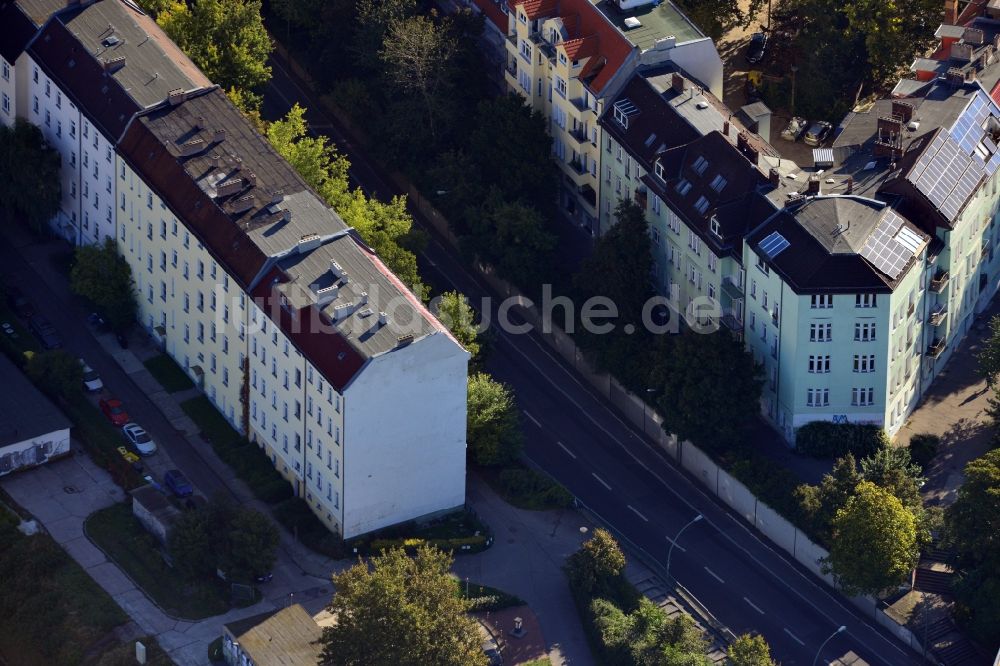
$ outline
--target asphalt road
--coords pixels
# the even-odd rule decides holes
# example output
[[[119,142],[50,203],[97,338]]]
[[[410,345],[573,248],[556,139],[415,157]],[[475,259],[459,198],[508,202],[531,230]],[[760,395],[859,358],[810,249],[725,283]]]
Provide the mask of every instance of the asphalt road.
[[[705,518],[686,530],[673,553],[670,572],[721,621],[737,634],[749,631],[761,632],[771,646],[774,657],[786,666],[820,663],[854,652],[873,665],[919,664],[919,658],[861,615],[842,598],[777,551],[657,452],[651,443],[623,421],[532,334],[512,335],[497,331],[495,347],[486,366],[496,378],[513,386],[523,410],[527,455],[638,546],[665,565],[673,536],[699,513]],[[265,96],[265,117],[279,117],[296,101],[308,108],[307,118],[314,130],[328,136],[351,161],[350,178],[370,195],[385,199],[399,193],[378,170],[294,78],[280,61],[273,60],[274,76]],[[429,232],[431,240],[420,259],[422,276],[439,289],[458,289],[478,305],[489,292],[478,279],[467,271],[453,252],[442,243],[426,222],[414,210],[416,222]],[[821,655],[816,654],[821,644],[842,624],[848,629],[829,642]],[[490,303],[491,321],[497,321],[497,302]]]

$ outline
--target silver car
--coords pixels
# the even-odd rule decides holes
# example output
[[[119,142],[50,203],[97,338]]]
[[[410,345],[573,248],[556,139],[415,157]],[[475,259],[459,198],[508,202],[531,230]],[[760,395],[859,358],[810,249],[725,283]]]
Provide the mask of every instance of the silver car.
[[[98,373],[94,370],[81,358],[80,361],[83,375],[82,376],[84,388],[90,392],[96,392],[103,389],[103,383]]]
[[[122,430],[124,435],[130,444],[140,455],[147,456],[155,454],[157,450],[156,444],[149,435],[142,427],[135,423],[127,423]]]

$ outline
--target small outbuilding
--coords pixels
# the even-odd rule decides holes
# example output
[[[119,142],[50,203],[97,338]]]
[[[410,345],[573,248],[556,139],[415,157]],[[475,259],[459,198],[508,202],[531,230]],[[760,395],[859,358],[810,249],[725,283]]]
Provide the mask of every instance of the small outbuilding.
[[[147,530],[157,538],[162,544],[166,544],[171,528],[182,513],[173,506],[165,495],[151,485],[143,485],[131,491],[133,514]]]
[[[0,477],[18,470],[36,466],[71,453],[70,442],[71,421],[4,355],[0,353]]]
[[[285,608],[253,616],[224,625],[223,642],[223,652],[226,663],[230,666],[316,666],[322,649],[319,643],[322,631],[316,622],[301,605],[295,604]]]

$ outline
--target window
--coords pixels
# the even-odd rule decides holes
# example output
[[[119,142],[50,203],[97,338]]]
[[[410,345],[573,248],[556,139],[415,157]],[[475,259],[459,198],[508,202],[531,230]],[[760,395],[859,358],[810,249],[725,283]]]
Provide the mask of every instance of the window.
[[[36,66],[33,70],[33,82],[37,84],[39,79],[39,71],[37,67]]]
[[[717,193],[721,193],[721,192],[727,184],[727,180],[720,173],[714,177],[709,186]]]
[[[811,295],[810,308],[815,309],[825,309],[832,308],[832,295],[828,294],[821,295]]]
[[[829,342],[832,338],[832,323],[828,322],[822,322],[818,323],[810,323],[810,342]]]
[[[751,279],[751,287],[750,292],[751,298],[757,299],[756,298],[757,288],[757,284],[755,279]]]
[[[692,169],[699,175],[703,175],[709,164],[708,160],[703,156],[699,156],[692,165]]]
[[[530,63],[532,58],[532,49],[530,45],[527,40],[521,40],[520,47],[520,55],[524,58]]]
[[[9,80],[9,65],[5,60],[2,64],[2,76],[4,80]]]
[[[709,206],[709,202],[706,197],[700,195],[694,206],[698,212],[703,215],[705,214]]]
[[[45,115],[45,122],[46,126],[51,126],[51,118],[50,111],[46,108]]]
[[[861,355],[855,354],[853,358],[853,372],[858,373],[869,373],[875,371],[875,354]]]
[[[708,255],[708,267],[710,271],[714,273],[717,272],[717,263],[718,259],[711,251]]]
[[[33,111],[38,114],[39,108],[39,103],[38,98],[37,96],[33,96]]]
[[[701,252],[701,239],[693,230],[689,229],[689,233],[688,246],[696,255],[700,256]]]
[[[45,84],[45,93],[46,97],[51,97],[51,88],[50,81],[46,79]]]
[[[654,193],[650,193],[650,200],[651,208],[654,214],[659,215],[661,212],[661,201],[659,197]]]
[[[62,125],[61,120],[57,120],[56,125],[56,136],[61,138],[62,134]]]
[[[555,84],[555,89],[558,94],[564,98],[566,97],[567,91],[567,84],[565,80],[560,77],[556,77]]]
[[[816,374],[821,373],[830,373],[830,355],[810,355],[809,358],[808,372]]]
[[[854,340],[865,342],[875,340],[875,322],[855,322],[855,329]]]
[[[661,162],[657,161],[654,166],[654,173],[661,181],[665,181],[664,170],[663,166]]]
[[[72,120],[70,122],[70,127],[69,136],[73,138],[75,138],[76,134],[76,122]]]
[[[829,389],[826,388],[818,389],[811,388],[807,390],[807,406],[814,407],[829,406]]]
[[[685,178],[682,178],[675,187],[675,191],[681,195],[684,196],[689,192],[693,184]]]
[[[869,406],[874,404],[874,390],[871,386],[866,388],[852,388],[852,399],[851,404],[854,406]]]
[[[57,91],[56,100],[56,107],[57,109],[61,109],[61,93]]]
[[[869,308],[876,307],[876,294],[872,293],[867,293],[865,294],[856,294],[856,302],[855,306],[859,308]]]

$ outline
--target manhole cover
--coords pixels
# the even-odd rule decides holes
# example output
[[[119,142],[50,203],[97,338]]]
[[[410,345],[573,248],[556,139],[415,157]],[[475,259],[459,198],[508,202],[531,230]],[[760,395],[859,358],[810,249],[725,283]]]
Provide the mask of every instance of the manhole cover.
[[[72,486],[64,486],[64,492],[68,494],[77,494],[81,491]]]

